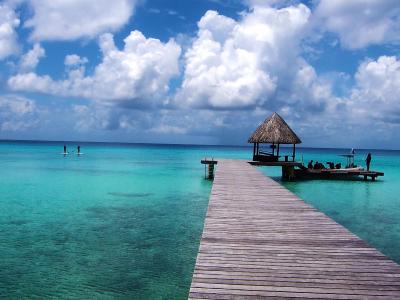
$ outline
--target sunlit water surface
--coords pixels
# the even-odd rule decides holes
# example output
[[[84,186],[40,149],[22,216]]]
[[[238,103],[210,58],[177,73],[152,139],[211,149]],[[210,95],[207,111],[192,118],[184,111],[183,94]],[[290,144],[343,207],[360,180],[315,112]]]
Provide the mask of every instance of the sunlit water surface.
[[[0,142],[0,298],[17,299],[29,298],[86,299],[92,298],[111,299],[183,299],[187,298],[212,182],[204,180],[204,168],[199,162],[203,156],[249,159],[252,150],[242,147],[222,147],[151,145],[82,144],[83,156],[78,156],[73,152],[76,144],[69,144],[70,155],[63,157],[61,143],[22,143]],[[372,167],[385,172],[385,176],[376,182],[306,181],[283,184],[289,189],[400,263],[400,153],[392,151],[374,151]],[[298,157],[306,160],[341,160],[336,156],[345,150],[325,149],[300,149]],[[260,168],[264,172],[279,181],[280,169]],[[357,163],[361,163],[365,152],[359,152]]]

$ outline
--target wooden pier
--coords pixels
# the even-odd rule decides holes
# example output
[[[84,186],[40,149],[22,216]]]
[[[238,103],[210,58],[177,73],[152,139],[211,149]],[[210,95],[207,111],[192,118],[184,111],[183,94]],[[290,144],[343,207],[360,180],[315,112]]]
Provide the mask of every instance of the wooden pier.
[[[282,167],[282,176],[283,180],[287,180],[287,172],[293,172],[293,179],[324,179],[341,180],[362,179],[365,181],[369,178],[374,182],[378,176],[384,176],[383,172],[374,171],[370,171],[363,169],[352,168],[344,169],[309,169],[304,166],[301,162],[281,161],[271,162],[253,161],[249,161],[248,163],[255,166]]]
[[[378,176],[385,176],[383,172],[374,171],[370,171],[363,169],[327,169],[315,170],[305,169],[301,169],[296,172],[296,176],[300,178],[319,179],[342,179],[363,178],[364,182],[369,178],[374,182]]]
[[[282,186],[246,162],[235,160],[219,160],[211,193],[206,219],[189,294],[189,299],[247,299],[280,298],[357,299],[400,299],[400,266],[319,211],[309,205]]]

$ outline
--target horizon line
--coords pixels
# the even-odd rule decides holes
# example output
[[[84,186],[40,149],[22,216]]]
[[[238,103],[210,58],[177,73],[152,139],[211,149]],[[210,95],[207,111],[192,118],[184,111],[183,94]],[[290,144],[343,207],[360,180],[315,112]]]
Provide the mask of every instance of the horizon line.
[[[81,143],[92,144],[108,144],[131,145],[152,145],[189,146],[217,147],[234,147],[251,148],[251,145],[244,145],[236,144],[238,145],[228,144],[200,144],[178,143],[166,143],[144,142],[122,142],[100,141],[64,140],[41,140],[19,139],[0,139],[0,142],[14,142],[45,143],[73,143],[77,144]],[[353,149],[350,147],[322,147],[302,146],[298,146],[295,148],[308,149],[344,149],[342,150]],[[353,148],[356,150],[366,150],[389,151],[400,151],[400,149],[395,149],[373,148]],[[282,144],[281,147],[285,147],[286,144]]]

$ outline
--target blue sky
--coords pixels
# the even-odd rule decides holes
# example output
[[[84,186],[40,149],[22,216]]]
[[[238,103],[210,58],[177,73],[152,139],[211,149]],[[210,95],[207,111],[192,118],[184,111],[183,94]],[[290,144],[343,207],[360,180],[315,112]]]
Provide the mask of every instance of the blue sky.
[[[282,115],[303,140],[305,146],[400,149],[400,60],[399,56],[400,26],[400,2],[396,0],[324,0],[306,1],[276,0],[196,0],[176,1],[154,0],[57,0],[2,0],[0,4],[0,139],[76,140],[95,141],[214,144],[245,144],[252,131],[275,110]]]

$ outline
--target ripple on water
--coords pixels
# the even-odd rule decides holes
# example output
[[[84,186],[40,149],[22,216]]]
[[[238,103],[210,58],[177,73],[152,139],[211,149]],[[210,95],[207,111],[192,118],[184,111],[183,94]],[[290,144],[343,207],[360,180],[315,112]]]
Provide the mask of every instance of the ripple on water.
[[[151,193],[132,193],[114,192],[108,192],[108,196],[109,195],[117,197],[134,198],[144,198],[149,197],[155,194]]]
[[[54,145],[28,146],[19,152],[24,156],[11,153],[6,161],[0,156],[0,175],[2,179],[0,209],[0,298],[11,299],[186,299],[195,261],[211,184],[202,180],[202,169],[198,162],[198,154],[190,152],[156,148],[150,159],[147,147],[137,152],[130,147],[115,148],[107,146],[85,148],[86,155],[78,159],[74,156],[66,159],[58,156],[59,150],[54,151]]]

